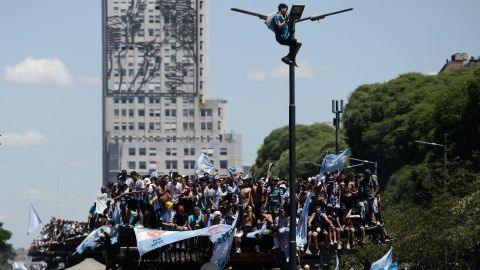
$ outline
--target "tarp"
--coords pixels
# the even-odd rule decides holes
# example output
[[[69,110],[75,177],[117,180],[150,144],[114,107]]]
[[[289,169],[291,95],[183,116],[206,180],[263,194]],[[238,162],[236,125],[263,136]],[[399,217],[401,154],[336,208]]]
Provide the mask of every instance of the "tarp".
[[[100,263],[95,260],[91,258],[86,258],[81,262],[69,268],[64,269],[67,270],[103,270],[105,269],[105,265]]]

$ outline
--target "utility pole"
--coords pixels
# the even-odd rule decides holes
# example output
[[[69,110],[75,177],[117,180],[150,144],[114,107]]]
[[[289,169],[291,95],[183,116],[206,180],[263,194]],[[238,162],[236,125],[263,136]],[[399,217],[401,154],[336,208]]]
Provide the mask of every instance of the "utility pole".
[[[336,132],[336,155],[338,155],[340,150],[340,141],[339,143],[340,137],[340,124],[341,120],[340,118],[340,114],[343,113],[344,106],[343,105],[343,100],[340,100],[340,102],[337,100],[332,100],[332,113],[335,113],[335,117],[333,120],[333,125],[335,126]]]
[[[289,64],[289,182],[290,206],[289,213],[290,217],[289,232],[289,242],[288,246],[289,250],[288,259],[288,270],[297,270],[297,258],[296,253],[297,249],[296,236],[296,203],[294,194],[296,194],[296,143],[295,139],[296,137],[295,118],[296,114],[295,107],[295,59],[291,59],[293,62]],[[353,10],[352,8],[345,9],[329,13],[301,18],[305,5],[292,5],[288,18],[289,33],[294,40],[295,26],[296,23],[308,20],[313,21],[319,21],[329,16]],[[254,16],[266,21],[270,15],[261,14],[236,8],[230,10]],[[337,155],[339,150],[338,139],[337,140]],[[342,99],[341,108],[343,113],[343,101]]]

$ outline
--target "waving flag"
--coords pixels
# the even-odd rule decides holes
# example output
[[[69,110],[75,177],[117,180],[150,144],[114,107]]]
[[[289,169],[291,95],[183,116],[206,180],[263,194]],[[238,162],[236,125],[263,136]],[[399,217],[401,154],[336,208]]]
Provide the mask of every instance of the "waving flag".
[[[169,231],[152,229],[142,228],[134,228],[137,243],[137,247],[140,254],[140,256],[150,251],[172,243],[184,240],[190,238],[198,236],[211,236],[223,233],[227,231],[232,228],[232,225],[220,224],[209,227],[196,230],[188,231]]]
[[[349,149],[345,149],[342,153],[338,154],[339,155],[331,154],[327,155],[324,159],[322,165],[320,169],[320,175],[324,176],[324,173],[329,172],[331,172],[343,170],[347,157],[348,159],[349,153]]]
[[[27,234],[31,234],[42,222],[39,216],[34,208],[32,204],[30,204],[29,221],[28,225],[28,229]]]
[[[76,252],[79,254],[83,253],[87,248],[95,249],[97,246],[99,240],[102,236],[103,232],[110,235],[111,231],[111,227],[107,226],[108,225],[103,225],[90,233],[82,242],[76,249]]]
[[[264,223],[260,229],[249,233],[247,233],[246,237],[249,238],[256,238],[256,235],[262,235],[266,233],[267,229],[267,223]]]
[[[213,168],[213,164],[210,161],[208,157],[205,153],[202,153],[198,158],[195,164],[194,169],[196,174],[207,172],[209,175]]]
[[[112,222],[113,220],[114,225],[111,231],[111,243],[113,244],[117,243],[120,229],[121,219],[121,215],[120,202],[116,202],[114,210],[113,217]]]
[[[302,214],[298,222],[296,233],[296,239],[297,245],[301,246],[303,247],[307,242],[307,237],[308,217],[308,210],[310,206],[311,196],[311,192],[309,192],[303,206]]]
[[[210,261],[211,262],[217,265],[220,269],[224,269],[229,260],[231,249],[233,243],[234,237],[237,231],[236,226],[238,219],[238,212],[232,224],[230,229],[225,232],[218,233],[210,237],[210,241],[212,241],[213,245],[213,252]]]
[[[392,264],[392,262],[393,248],[390,248],[390,249],[383,257],[376,261],[372,264],[370,270],[389,270]]]

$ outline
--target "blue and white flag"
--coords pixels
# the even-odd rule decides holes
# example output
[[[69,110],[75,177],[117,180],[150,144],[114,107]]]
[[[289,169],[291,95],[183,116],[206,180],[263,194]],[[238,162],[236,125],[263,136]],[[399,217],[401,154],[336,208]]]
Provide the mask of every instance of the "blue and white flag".
[[[232,225],[220,224],[209,227],[196,230],[188,231],[168,231],[152,229],[142,228],[134,228],[137,244],[137,246],[140,256],[150,251],[172,243],[184,240],[190,238],[198,236],[211,236],[223,233],[227,231],[232,228]]]
[[[220,269],[224,269],[229,260],[231,250],[234,238],[237,231],[236,226],[238,219],[239,214],[237,214],[232,224],[230,229],[225,232],[216,234],[210,237],[213,244],[213,252],[210,261],[211,262],[217,265]]]
[[[249,233],[247,233],[246,237],[249,238],[257,238],[255,237],[258,233],[259,236],[265,234],[266,234],[267,230],[267,223],[264,223],[260,229]]]
[[[398,261],[396,260],[394,260],[391,265],[390,264],[389,270],[398,270]]]
[[[114,225],[111,231],[111,243],[113,244],[117,243],[118,239],[119,232],[121,223],[121,211],[120,202],[116,202],[112,220],[114,224]]]
[[[390,249],[383,257],[376,261],[372,264],[370,270],[389,270],[392,263],[393,248],[390,248]]]
[[[77,254],[81,254],[88,248],[94,249],[96,248],[98,244],[98,240],[102,237],[102,233],[105,233],[110,235],[111,230],[111,226],[104,225],[100,227],[91,232],[80,244],[76,249]]]
[[[310,206],[311,196],[311,192],[309,192],[303,206],[301,217],[299,219],[296,232],[296,241],[298,246],[302,246],[303,247],[307,242],[307,237],[308,217],[308,211]]]
[[[27,234],[31,234],[42,222],[39,216],[34,208],[32,204],[30,204],[29,219]]]
[[[324,173],[329,172],[339,171],[343,170],[347,157],[348,159],[349,153],[349,149],[347,148],[341,153],[337,155],[333,154],[330,154],[325,157],[323,161],[322,165],[320,169],[320,175],[324,176]]]
[[[205,172],[210,174],[213,168],[213,164],[210,161],[208,157],[205,153],[202,153],[198,158],[195,164],[194,169],[196,174],[205,173]]]
[[[236,168],[235,166],[232,166],[228,168],[228,172],[231,174],[235,174],[237,169]]]
[[[336,256],[336,265],[335,270],[340,270],[340,264],[338,256],[338,253]]]

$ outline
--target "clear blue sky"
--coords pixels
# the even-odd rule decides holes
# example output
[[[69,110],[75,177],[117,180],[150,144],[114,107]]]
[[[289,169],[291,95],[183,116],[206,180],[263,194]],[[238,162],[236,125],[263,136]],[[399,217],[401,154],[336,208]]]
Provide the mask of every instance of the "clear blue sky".
[[[15,247],[27,247],[34,236],[26,236],[28,204],[33,203],[45,223],[53,216],[83,220],[100,187],[101,177],[101,20],[100,0],[49,0],[39,1],[0,1],[0,31],[2,38],[0,49],[0,138],[0,174],[2,186],[0,190],[0,222],[14,234],[12,241]],[[333,117],[330,106],[332,99],[344,99],[361,84],[387,81],[405,72],[436,73],[453,53],[465,52],[476,57],[480,56],[480,38],[478,34],[480,2],[475,0],[414,0],[396,1],[374,0],[319,1],[297,1],[306,4],[305,15],[329,12],[350,7],[355,8],[353,12],[337,15],[318,23],[308,21],[297,25],[297,36],[304,44],[298,56],[299,64],[296,97],[298,123],[330,122]],[[230,11],[231,6],[266,13],[275,12],[278,1],[211,0],[210,97],[224,98],[228,99],[228,125],[230,130],[244,134],[244,164],[251,164],[263,139],[271,130],[288,124],[288,83],[286,67],[279,59],[287,53],[287,48],[276,44],[273,35],[259,19]],[[285,1],[289,5],[295,2]]]

